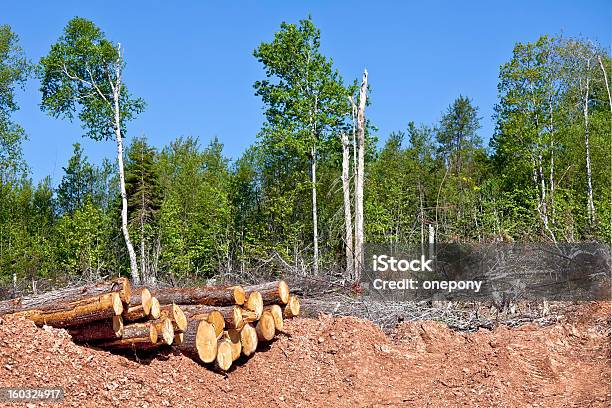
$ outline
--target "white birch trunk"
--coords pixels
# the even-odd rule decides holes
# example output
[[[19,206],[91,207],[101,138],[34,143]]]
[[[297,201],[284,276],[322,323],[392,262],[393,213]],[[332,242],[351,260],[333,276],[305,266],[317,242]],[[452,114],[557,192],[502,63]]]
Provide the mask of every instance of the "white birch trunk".
[[[127,248],[130,260],[130,267],[132,280],[135,285],[140,285],[140,277],[135,250],[130,239],[128,228],[128,209],[123,157],[123,148],[121,130],[121,122],[119,101],[121,88],[121,62],[119,56],[115,69],[115,78],[116,82],[113,87],[114,128],[117,146],[117,156],[120,181],[120,191],[122,202],[121,218],[122,220],[122,231]]]
[[[590,66],[590,60],[587,60],[587,72],[583,110],[585,133],[586,164],[587,186],[587,210],[589,223],[593,224],[595,217],[595,211],[593,195],[591,163],[590,154],[589,127],[589,109],[588,104],[589,98],[590,82],[589,73],[588,73]]]
[[[319,270],[318,231],[317,203],[316,176],[316,148],[313,146],[311,149],[312,160],[311,163],[311,171],[312,193],[312,209],[313,231],[313,246],[314,260],[313,271],[315,276],[318,275]]]

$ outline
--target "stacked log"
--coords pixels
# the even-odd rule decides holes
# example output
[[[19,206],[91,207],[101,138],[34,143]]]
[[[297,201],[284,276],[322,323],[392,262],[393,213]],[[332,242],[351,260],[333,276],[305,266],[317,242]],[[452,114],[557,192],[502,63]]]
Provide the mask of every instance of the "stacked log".
[[[163,347],[172,347],[199,362],[212,365],[220,370],[227,371],[242,356],[249,357],[257,351],[258,344],[271,341],[276,334],[284,331],[284,319],[298,316],[300,311],[299,299],[290,293],[288,285],[283,280],[252,286],[214,286],[183,288],[132,288],[126,278],[119,278],[114,280],[98,282],[83,286],[64,289],[35,296],[14,299],[0,302],[0,314],[31,319],[37,324],[65,328],[75,341],[111,351],[134,352],[143,351],[152,352]]]

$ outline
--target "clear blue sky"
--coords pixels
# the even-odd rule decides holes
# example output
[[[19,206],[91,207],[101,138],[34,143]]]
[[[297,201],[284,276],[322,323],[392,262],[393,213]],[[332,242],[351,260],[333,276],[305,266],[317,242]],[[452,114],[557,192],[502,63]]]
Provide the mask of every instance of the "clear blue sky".
[[[129,136],[146,135],[154,146],[160,147],[179,136],[198,135],[203,145],[216,135],[224,143],[226,155],[235,159],[254,141],[262,122],[262,103],[253,93],[252,83],[263,76],[263,71],[251,52],[261,42],[270,40],[282,21],[296,22],[310,13],[321,31],[323,52],[332,59],[346,81],[359,78],[364,67],[369,69],[373,104],[367,114],[379,130],[379,139],[384,140],[391,131],[405,129],[408,122],[431,123],[439,119],[441,112],[460,94],[469,96],[479,107],[483,126],[479,134],[487,141],[493,130],[492,116],[499,65],[509,59],[515,41],[533,41],[541,34],[583,35],[610,46],[611,10],[607,1],[557,1],[456,2],[423,1],[419,2],[353,1],[244,1],[220,2],[94,1],[3,2],[0,23],[11,25],[30,59],[37,62],[57,39],[70,17],[79,16],[91,19],[103,29],[109,38],[123,44],[127,61],[126,82],[133,93],[144,98],[148,105],[147,110],[129,125]],[[91,161],[99,163],[103,157],[115,158],[114,142],[95,142],[82,138],[80,124],[49,118],[39,110],[40,97],[37,81],[31,80],[18,96],[21,109],[13,116],[27,131],[29,138],[23,148],[35,181],[51,174],[55,185],[60,180],[75,141],[82,142]]]

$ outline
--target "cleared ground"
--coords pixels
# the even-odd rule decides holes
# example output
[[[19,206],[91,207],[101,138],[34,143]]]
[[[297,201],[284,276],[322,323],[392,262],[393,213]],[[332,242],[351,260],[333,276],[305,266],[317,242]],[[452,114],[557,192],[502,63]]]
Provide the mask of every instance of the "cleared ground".
[[[442,324],[430,321],[402,323],[388,336],[371,322],[351,317],[334,318],[325,315],[315,319],[294,319],[286,322],[286,333],[225,375],[213,372],[182,356],[171,353],[151,360],[130,358],[76,345],[63,330],[38,328],[29,321],[0,319],[0,387],[64,387],[66,396],[63,406],[86,407],[112,406],[139,407],[310,407],[314,406],[357,407],[409,406],[422,407],[460,406],[547,407],[610,407],[610,302],[581,304],[571,309],[560,323],[542,328],[532,324],[511,329],[504,327],[470,333],[452,331]]]

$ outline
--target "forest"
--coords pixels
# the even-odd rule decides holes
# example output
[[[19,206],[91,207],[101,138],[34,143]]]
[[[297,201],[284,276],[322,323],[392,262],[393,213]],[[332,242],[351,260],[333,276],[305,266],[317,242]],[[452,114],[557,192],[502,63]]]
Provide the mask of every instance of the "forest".
[[[589,39],[546,34],[527,43],[518,43],[499,70],[494,135],[482,135],[480,110],[467,92],[441,108],[437,123],[406,122],[406,127],[384,136],[367,116],[368,107],[376,103],[376,76],[346,80],[334,66],[332,56],[321,53],[321,33],[311,18],[280,25],[270,42],[262,42],[252,53],[261,66],[261,79],[253,84],[253,91],[260,99],[266,118],[255,143],[234,161],[225,156],[222,139],[203,144],[196,136],[179,138],[159,148],[130,132],[129,121],[144,110],[147,102],[130,93],[120,74],[130,67],[118,42],[91,21],[74,17],[41,61],[30,61],[16,34],[8,25],[0,25],[0,282],[85,279],[131,275],[148,282],[176,282],[226,275],[291,273],[303,275],[344,274],[351,280],[356,244],[417,245],[427,240],[427,231],[433,227],[438,241],[475,243],[611,241],[611,139],[612,100],[609,82],[612,64],[609,52]],[[80,143],[74,143],[72,154],[56,187],[49,177],[34,183],[21,147],[27,139],[27,123],[16,123],[12,115],[19,107],[14,99],[28,77],[40,80],[40,109],[58,120],[74,120],[82,125],[84,136],[106,143],[118,143],[118,156],[93,165]]]

